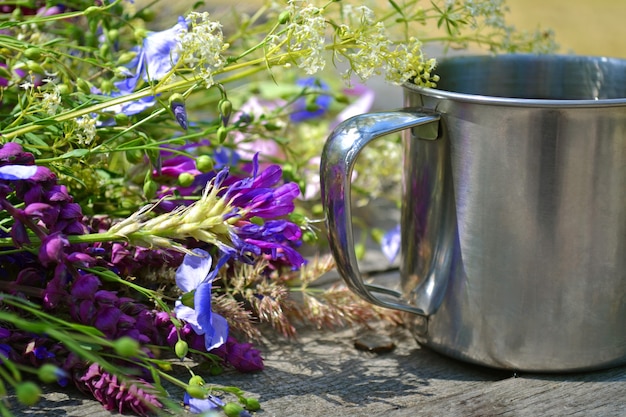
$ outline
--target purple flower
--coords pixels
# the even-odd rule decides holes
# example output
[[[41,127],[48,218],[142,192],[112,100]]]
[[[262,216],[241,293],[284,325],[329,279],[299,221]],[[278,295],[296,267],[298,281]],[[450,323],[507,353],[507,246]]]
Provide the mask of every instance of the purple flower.
[[[328,109],[332,99],[330,95],[325,92],[329,90],[329,86],[317,79],[312,77],[308,78],[297,80],[297,85],[304,88],[303,94],[314,94],[314,100],[311,100],[306,97],[301,97],[294,102],[295,111],[290,115],[290,119],[295,122],[301,122],[310,119],[322,116]]]
[[[32,178],[37,172],[37,166],[33,165],[5,165],[0,167],[0,179],[5,180],[23,180]]]
[[[399,223],[397,226],[391,229],[384,234],[382,238],[381,244],[381,248],[383,253],[387,258],[389,262],[393,262],[399,252],[401,241],[400,242],[401,236],[400,237],[401,231]]]
[[[226,343],[214,351],[215,354],[219,356],[236,369],[241,372],[256,372],[264,369],[263,359],[260,352],[249,343],[239,343],[234,337],[229,336]]]
[[[69,247],[69,242],[63,234],[58,232],[48,235],[42,242],[39,251],[39,259],[44,266],[47,266],[53,263],[61,263],[64,261],[65,253],[65,248]]]
[[[156,409],[162,408],[162,404],[158,401],[158,394],[154,387],[142,379],[130,380],[122,382],[114,375],[110,374],[102,369],[97,363],[93,363],[89,367],[84,375],[77,379],[76,383],[78,388],[84,392],[89,392],[100,402],[101,402],[106,410],[115,410],[121,413],[131,412],[141,416],[151,416]]]
[[[188,130],[188,122],[186,109],[184,103],[180,102],[173,101],[170,105],[172,111],[176,119],[179,124],[184,130]]]
[[[223,344],[226,340],[228,333],[228,323],[223,317],[211,311],[211,294],[212,282],[221,266],[227,261],[227,257],[223,256],[212,270],[212,258],[206,251],[199,249],[193,249],[194,255],[189,254],[185,255],[183,262],[176,271],[176,282],[179,288],[185,293],[194,292],[193,308],[183,304],[182,297],[175,304],[175,314],[178,319],[186,321],[198,335],[204,335],[206,349],[209,351]]]

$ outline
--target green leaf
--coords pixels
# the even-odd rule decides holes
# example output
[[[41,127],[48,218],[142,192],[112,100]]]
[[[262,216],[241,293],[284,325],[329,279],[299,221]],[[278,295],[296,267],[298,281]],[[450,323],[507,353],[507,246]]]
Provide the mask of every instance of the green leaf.
[[[90,149],[79,148],[78,149],[74,149],[59,156],[60,159],[77,158],[81,158],[90,153]]]

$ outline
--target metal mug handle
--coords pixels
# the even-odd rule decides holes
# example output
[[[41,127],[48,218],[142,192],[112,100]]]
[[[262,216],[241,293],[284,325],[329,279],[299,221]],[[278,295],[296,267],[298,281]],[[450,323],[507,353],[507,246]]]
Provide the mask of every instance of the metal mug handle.
[[[401,292],[378,286],[364,283],[358,267],[354,244],[351,216],[351,175],[359,153],[372,141],[382,136],[411,128],[440,121],[440,114],[419,109],[403,109],[394,111],[364,114],[348,119],[336,127],[329,137],[323,149],[320,171],[322,200],[326,217],[330,249],[335,259],[338,270],[350,289],[365,300],[376,305],[425,316],[428,314],[422,309],[403,300]],[[437,139],[436,129],[434,135],[428,139]],[[380,295],[388,297],[382,299]]]

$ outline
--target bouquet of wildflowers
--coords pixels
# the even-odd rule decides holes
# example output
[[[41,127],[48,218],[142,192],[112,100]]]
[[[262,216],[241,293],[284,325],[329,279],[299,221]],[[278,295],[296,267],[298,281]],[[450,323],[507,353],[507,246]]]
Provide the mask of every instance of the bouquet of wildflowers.
[[[162,30],[152,30],[160,4],[113,0],[18,0],[0,2],[0,413],[9,416],[12,400],[32,406],[41,394],[37,381],[62,387],[73,386],[97,399],[108,409],[144,415],[185,407],[193,412],[220,410],[229,416],[246,416],[260,405],[235,387],[217,387],[210,384],[210,375],[226,367],[249,373],[263,369],[262,355],[253,344],[267,330],[293,337],[298,322],[312,323],[319,328],[398,317],[360,302],[342,287],[312,288],[311,284],[334,266],[325,252],[319,229],[318,162],[323,141],[336,123],[370,108],[374,95],[365,82],[378,74],[397,85],[408,81],[434,87],[436,61],[423,55],[423,42],[439,42],[443,47],[464,48],[473,43],[494,51],[549,51],[553,46],[550,33],[522,34],[505,24],[501,0],[387,1],[380,8],[347,1],[317,3],[296,0],[265,2],[249,14],[233,12],[214,17],[202,3],[191,4],[178,16],[161,16]],[[356,184],[365,199],[383,196],[388,185],[380,181],[397,161],[378,158],[376,148],[366,157],[369,168],[385,175],[359,175]],[[168,385],[181,387],[185,395],[172,401],[166,391]],[[186,378],[173,371],[176,367],[189,370]]]

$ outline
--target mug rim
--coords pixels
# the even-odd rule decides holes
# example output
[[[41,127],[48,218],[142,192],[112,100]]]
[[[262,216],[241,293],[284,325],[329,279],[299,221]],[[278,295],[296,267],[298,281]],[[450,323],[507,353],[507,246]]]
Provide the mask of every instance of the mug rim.
[[[626,106],[626,96],[621,98],[591,99],[539,99],[517,98],[457,92],[421,86],[409,81],[402,85],[405,89],[438,99],[442,99],[479,104],[524,107],[612,107],[619,107]],[[513,54],[489,55],[462,55],[447,57],[438,60],[436,68],[442,63],[453,61],[472,60],[470,61],[487,60],[537,59],[546,61],[553,60],[579,60],[604,62],[617,61],[622,63],[626,69],[626,59],[604,56],[565,54],[531,54],[511,53]]]

